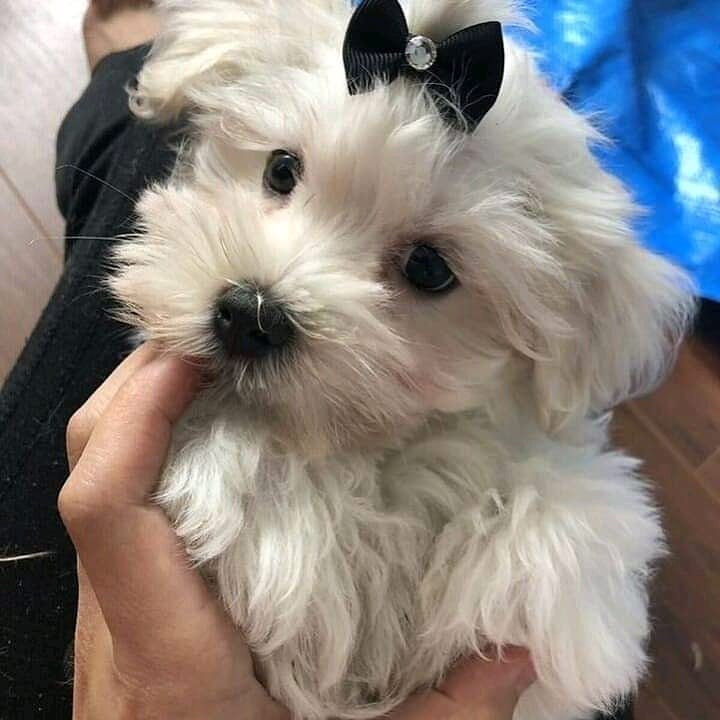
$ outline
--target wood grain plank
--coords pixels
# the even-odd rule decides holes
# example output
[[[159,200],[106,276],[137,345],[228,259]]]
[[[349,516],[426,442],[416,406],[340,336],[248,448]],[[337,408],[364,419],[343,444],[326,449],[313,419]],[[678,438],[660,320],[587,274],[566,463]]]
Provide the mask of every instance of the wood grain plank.
[[[653,480],[668,536],[671,555],[662,565],[652,593],[655,622],[652,649],[654,661],[649,687],[679,719],[708,720],[716,718],[720,700],[720,685],[716,682],[720,672],[720,617],[717,610],[720,605],[720,508],[687,465],[668,444],[659,430],[626,406],[617,411],[614,431],[618,444],[645,461],[643,472]]]
[[[690,339],[687,344],[698,361],[701,362],[715,379],[716,383],[720,384],[720,345],[700,339],[699,337]]]
[[[710,355],[697,343],[689,343],[682,349],[675,369],[668,382],[658,391],[648,397],[635,402],[634,407],[643,417],[654,424],[669,442],[694,469],[700,467],[720,445],[720,379],[716,372]]]
[[[720,519],[720,507],[698,481],[695,473],[683,463],[657,429],[642,416],[637,415],[633,406],[624,406],[616,411],[614,435],[619,445],[644,461],[643,473],[652,480],[661,507],[665,512],[666,523],[679,533],[689,533],[678,538],[685,545],[690,541],[701,543],[705,552],[714,554],[715,564],[710,566],[713,574],[720,580],[720,535],[717,524]]]
[[[698,472],[700,480],[709,492],[720,502],[720,447],[701,467]]]
[[[648,683],[641,688],[634,708],[634,714],[635,720],[686,720],[674,714],[671,709],[667,706],[662,698],[662,694],[658,695],[658,691],[653,684]]]
[[[88,76],[81,34],[81,22],[88,0],[65,0],[58,2],[31,0],[0,0],[0,106],[3,110],[0,137],[0,156],[4,170],[22,195],[45,234],[57,238],[54,242],[58,249],[62,246],[63,221],[56,207],[54,190],[55,138],[62,119],[87,82]]]
[[[43,231],[33,220],[4,176],[0,173],[0,216],[4,219],[0,227],[0,267],[2,271],[2,282],[0,286],[0,385],[7,375],[43,309],[61,272],[62,262],[57,252],[49,245],[40,239]]]
[[[717,675],[713,676],[713,672],[717,672],[717,666],[702,666],[699,671],[694,670],[694,656],[689,656],[689,652],[682,652],[686,634],[682,624],[677,622],[667,608],[660,606],[656,620],[656,636],[659,641],[655,644],[652,687],[655,693],[660,692],[665,705],[681,720],[717,720],[719,704],[718,697]]]

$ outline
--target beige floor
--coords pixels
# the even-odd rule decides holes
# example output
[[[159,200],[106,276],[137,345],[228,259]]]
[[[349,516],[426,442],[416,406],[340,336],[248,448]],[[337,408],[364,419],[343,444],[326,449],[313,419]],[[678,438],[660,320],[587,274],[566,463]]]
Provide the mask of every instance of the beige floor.
[[[55,134],[64,114],[81,92],[88,77],[81,39],[81,20],[87,0],[0,0],[0,383],[9,371],[47,300],[61,270],[63,224],[54,200]]]
[[[636,720],[716,720],[720,715],[720,484],[720,362],[715,353],[697,342],[685,348],[676,372],[664,388],[646,400],[630,404],[618,413],[617,431],[619,442],[646,460],[648,473],[655,481],[664,512],[673,553],[661,570],[653,595],[655,626],[652,653],[655,659],[652,674],[641,691]],[[60,270],[62,222],[55,207],[53,187],[54,137],[61,119],[86,82],[87,75],[80,37],[80,20],[87,0],[0,0],[0,383],[7,372],[47,300]]]

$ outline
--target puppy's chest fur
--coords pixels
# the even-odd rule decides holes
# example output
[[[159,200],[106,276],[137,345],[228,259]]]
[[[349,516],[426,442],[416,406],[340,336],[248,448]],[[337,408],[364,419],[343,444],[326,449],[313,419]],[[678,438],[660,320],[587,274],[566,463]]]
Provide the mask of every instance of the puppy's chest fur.
[[[391,710],[416,689],[437,684],[459,656],[480,652],[487,643],[529,647],[540,681],[522,697],[515,720],[567,720],[584,716],[630,690],[644,669],[648,628],[646,582],[650,565],[662,551],[662,532],[644,483],[636,476],[637,461],[605,448],[605,424],[589,423],[584,445],[563,445],[517,419],[504,431],[478,414],[462,414],[436,421],[400,450],[342,454],[316,461],[278,450],[267,431],[257,426],[232,403],[226,406],[202,397],[178,427],[158,497],[196,561],[207,574],[254,653],[259,674],[272,695],[290,709],[296,719],[373,718]]]
[[[437,619],[436,604],[451,567],[439,568],[434,553],[437,538],[451,526],[466,524],[468,507],[491,523],[502,513],[503,453],[485,438],[479,420],[452,421],[452,430],[439,428],[400,451],[339,455],[315,462],[275,451],[267,435],[230,410],[208,423],[200,417],[190,417],[176,432],[174,454],[166,469],[160,497],[195,559],[204,566],[257,657],[265,680],[272,693],[304,717],[372,717],[417,687],[435,682],[458,652],[468,650],[447,644],[439,661],[420,660],[423,636]],[[439,613],[455,618],[455,608],[445,607]]]

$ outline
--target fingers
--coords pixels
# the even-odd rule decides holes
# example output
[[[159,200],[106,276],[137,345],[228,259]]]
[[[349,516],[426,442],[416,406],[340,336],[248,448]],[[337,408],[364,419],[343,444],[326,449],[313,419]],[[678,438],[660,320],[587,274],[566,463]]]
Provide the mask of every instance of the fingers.
[[[501,656],[496,655],[489,660],[475,659],[460,664],[448,677],[441,687],[442,692],[460,704],[474,700],[483,700],[495,706],[500,706],[510,701],[514,707],[520,695],[535,679],[534,669],[528,652],[520,648],[505,648]]]
[[[67,433],[67,450],[69,466],[73,470],[84,450],[95,426],[118,391],[137,370],[152,361],[157,355],[156,349],[150,344],[145,344],[127,357],[73,416],[70,420]],[[81,563],[78,560],[78,617],[75,641],[75,688],[81,687],[85,681],[82,672],[77,671],[89,665],[87,658],[97,651],[98,645],[107,647],[109,635],[94,592]]]
[[[143,349],[129,357],[93,396],[72,421],[73,425],[69,432],[74,455],[81,449],[81,456],[63,494],[72,495],[74,489],[81,489],[83,502],[114,502],[131,500],[142,504],[156,483],[167,452],[172,424],[177,420],[194,395],[198,380],[197,375],[182,359],[171,357],[156,357],[151,349]],[[117,483],[120,474],[123,480]]]
[[[254,676],[251,655],[224,610],[194,569],[162,510],[150,500],[166,459],[172,428],[190,402],[199,382],[199,374],[180,359],[158,357],[151,349],[138,351],[102,386],[81,413],[71,443],[78,459],[58,501],[61,514],[78,552],[79,605],[76,636],[77,648],[75,707],[88,707],[88,717],[106,717],[106,709],[120,691],[134,703],[138,698],[163,708],[181,703],[189,716],[203,716],[189,707],[188,687],[193,686],[196,706],[239,705],[257,709],[248,718],[287,718],[287,714],[271,700]],[[178,717],[178,713],[161,710],[152,717]]]
[[[84,405],[73,415],[69,421],[66,440],[68,460],[70,469],[74,468],[83,452],[93,430],[98,421],[118,391],[132,375],[157,356],[157,351],[152,344],[144,344],[125,359],[94,393]]]
[[[124,637],[128,632],[143,640],[149,631],[157,638],[157,628],[166,627],[174,611],[191,612],[208,604],[208,593],[201,579],[189,569],[187,560],[164,514],[147,500],[159,479],[169,444],[172,424],[177,420],[192,398],[197,384],[197,373],[179,358],[147,358],[140,352],[94,397],[94,413],[109,399],[84,446],[84,450],[60,496],[59,507],[113,637]]]
[[[392,720],[435,720],[440,717],[449,720],[510,720],[520,696],[535,680],[534,670],[528,652],[519,648],[509,648],[504,651],[502,658],[486,659],[475,659],[464,661],[454,669],[438,689],[413,696],[392,715]]]

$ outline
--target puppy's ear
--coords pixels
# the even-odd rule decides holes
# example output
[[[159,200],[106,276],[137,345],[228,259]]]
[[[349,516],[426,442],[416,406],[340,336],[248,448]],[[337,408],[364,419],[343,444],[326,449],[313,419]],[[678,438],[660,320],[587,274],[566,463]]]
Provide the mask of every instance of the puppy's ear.
[[[136,114],[143,118],[163,121],[172,119],[185,109],[211,110],[222,104],[224,96],[219,90],[272,68],[275,73],[282,73],[285,67],[303,68],[311,66],[318,45],[333,38],[343,19],[350,11],[344,0],[295,0],[286,3],[269,0],[160,0],[157,4],[162,27],[135,87],[131,91],[131,105]]]
[[[682,339],[694,306],[688,288],[687,278],[677,269],[664,260],[633,245],[609,252],[610,257],[597,259],[597,273],[588,277],[586,286],[574,300],[575,306],[567,309],[567,323],[571,329],[567,336],[545,339],[544,356],[535,362],[534,377],[537,403],[543,425],[549,430],[558,430],[567,422],[589,414],[599,414],[630,397],[648,392],[662,379],[673,364],[677,347]]]
[[[602,170],[588,148],[588,139],[597,136],[588,124],[563,107],[565,122],[557,118],[558,145],[563,156],[545,163],[535,177],[546,219],[555,236],[562,272],[549,303],[564,321],[567,332],[543,334],[541,329],[536,337],[538,353],[534,368],[534,388],[541,421],[546,430],[557,431],[575,418],[602,413],[630,397],[650,391],[668,373],[696,306],[689,277],[669,262],[643,248],[635,238],[630,224],[637,211],[625,188]],[[552,152],[553,142],[545,143],[543,153]]]

